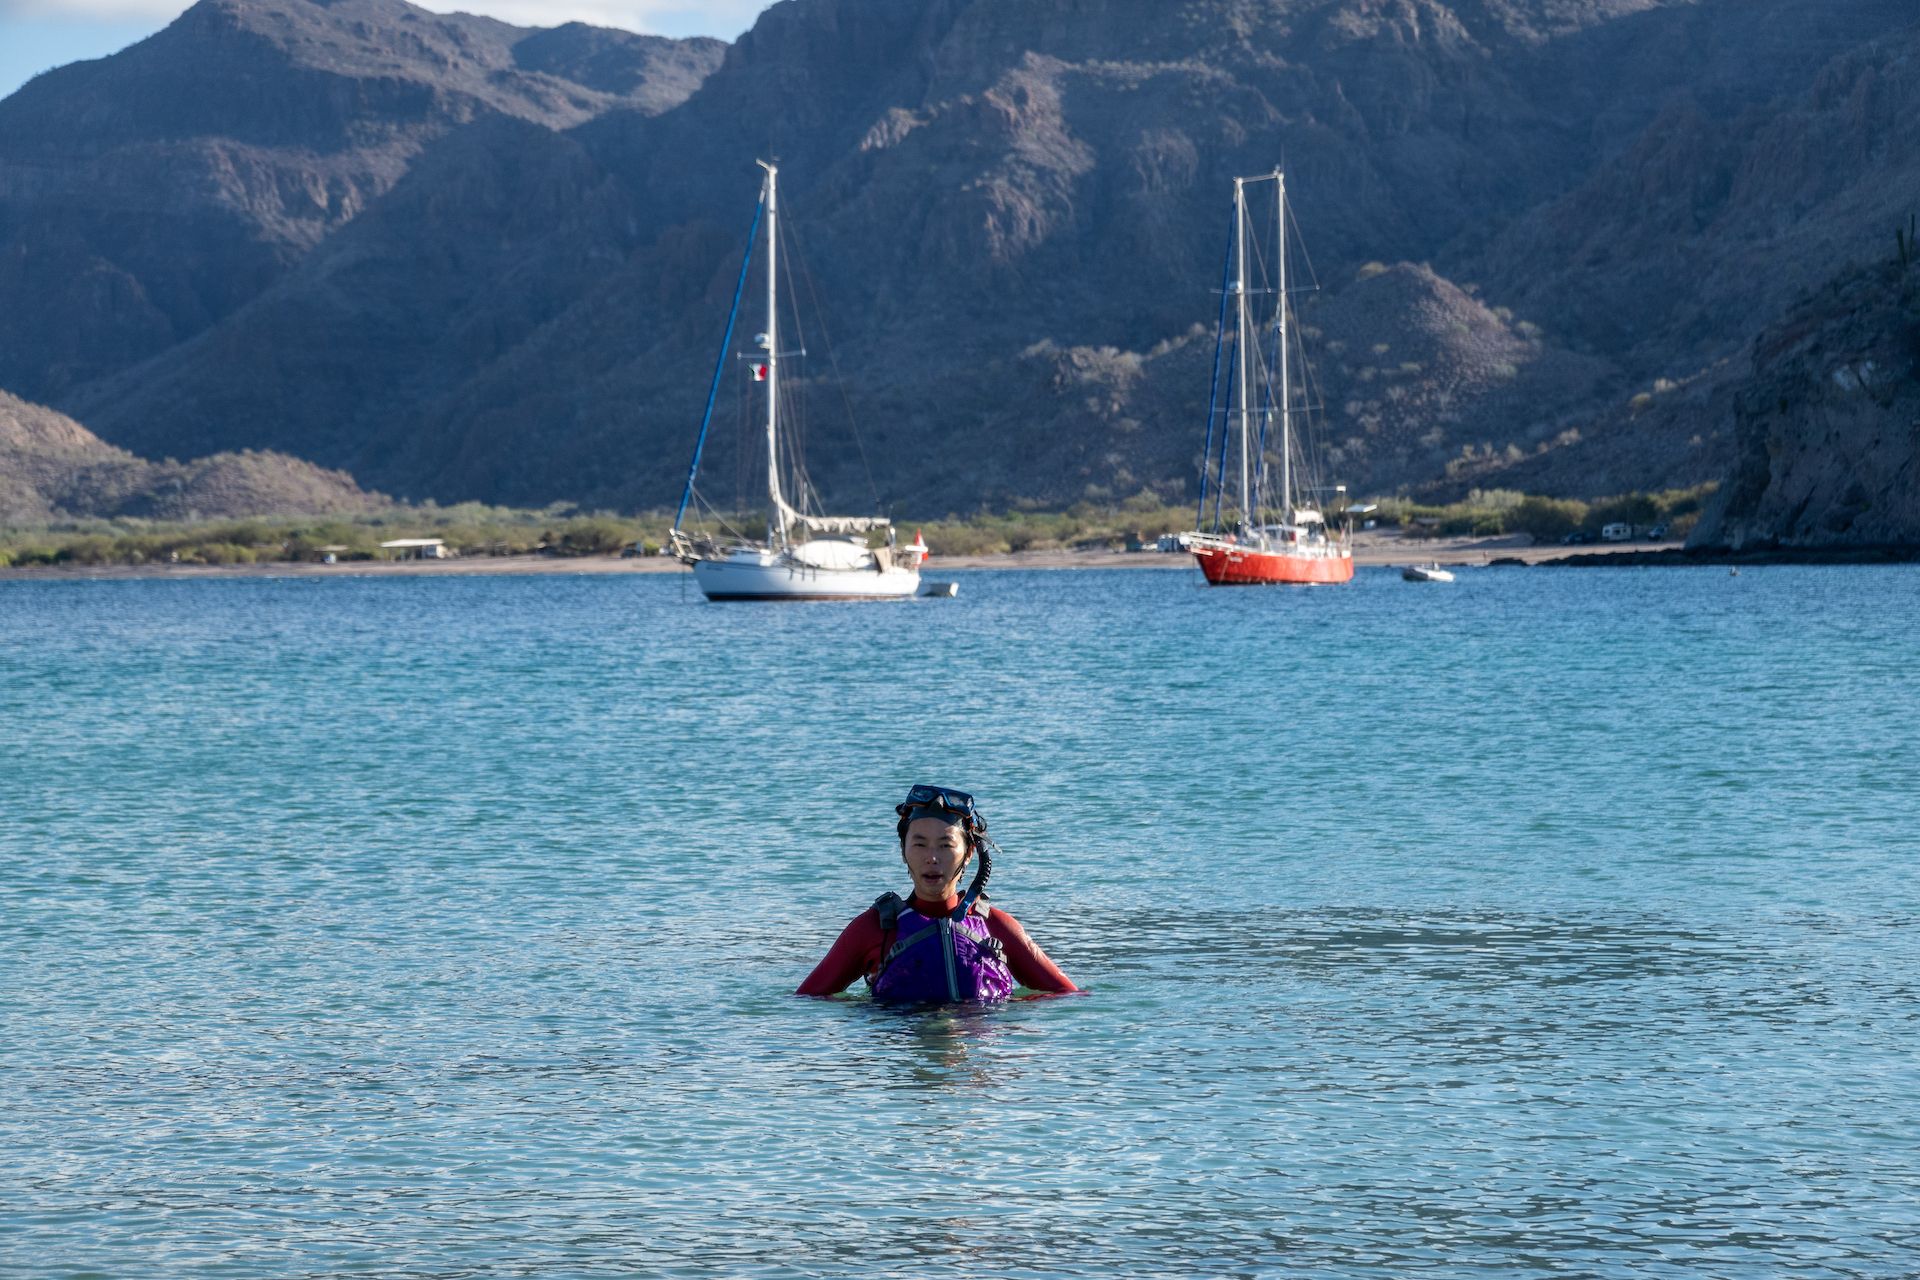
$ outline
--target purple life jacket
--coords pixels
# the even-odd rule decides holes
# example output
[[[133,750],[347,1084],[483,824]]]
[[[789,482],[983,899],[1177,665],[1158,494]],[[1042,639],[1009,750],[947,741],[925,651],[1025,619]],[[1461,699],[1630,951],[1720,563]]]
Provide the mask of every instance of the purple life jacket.
[[[892,1002],[997,1001],[1007,999],[1016,985],[999,941],[991,936],[986,920],[990,909],[985,902],[976,902],[972,914],[957,922],[945,915],[932,919],[913,909],[895,893],[887,893],[875,902],[882,927],[896,939],[882,959],[877,974],[868,980],[875,999]]]

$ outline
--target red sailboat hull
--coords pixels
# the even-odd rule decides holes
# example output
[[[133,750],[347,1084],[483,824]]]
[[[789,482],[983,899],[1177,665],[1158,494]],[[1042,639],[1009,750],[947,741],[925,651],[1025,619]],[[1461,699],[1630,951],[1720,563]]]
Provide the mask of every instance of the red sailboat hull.
[[[1196,548],[1193,553],[1209,585],[1335,584],[1350,581],[1354,575],[1351,555],[1301,555],[1242,548],[1209,548]]]

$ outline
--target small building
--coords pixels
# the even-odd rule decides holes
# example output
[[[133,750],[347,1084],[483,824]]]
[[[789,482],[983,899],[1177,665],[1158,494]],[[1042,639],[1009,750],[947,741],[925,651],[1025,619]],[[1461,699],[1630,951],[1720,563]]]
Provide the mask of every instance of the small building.
[[[442,539],[396,539],[379,543],[381,551],[396,553],[390,558],[401,559],[429,559],[434,560],[452,558],[453,552],[447,547]]]

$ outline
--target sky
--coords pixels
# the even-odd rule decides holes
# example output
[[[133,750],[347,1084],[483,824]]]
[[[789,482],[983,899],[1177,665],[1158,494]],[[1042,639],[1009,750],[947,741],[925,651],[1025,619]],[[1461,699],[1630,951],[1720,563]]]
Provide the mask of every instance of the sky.
[[[188,6],[187,0],[0,0],[0,97],[7,96],[37,73],[73,61],[106,56],[161,29]],[[413,0],[425,8],[443,12],[458,10],[490,16],[525,26],[553,26],[570,20],[671,36],[710,35],[732,40],[748,27],[770,0]]]

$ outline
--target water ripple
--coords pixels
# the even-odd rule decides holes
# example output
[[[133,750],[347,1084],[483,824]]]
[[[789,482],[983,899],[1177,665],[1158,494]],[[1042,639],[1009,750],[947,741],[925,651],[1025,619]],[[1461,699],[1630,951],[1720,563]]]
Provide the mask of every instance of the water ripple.
[[[969,573],[958,601],[914,607],[716,608],[685,601],[671,579],[0,583],[0,1271],[10,1276],[1014,1276],[1910,1276],[1920,1233],[1920,1167],[1911,1138],[1920,1080],[1920,894],[1907,870],[1920,761],[1912,570],[1472,572],[1441,593],[1364,572],[1351,591],[1207,593],[1186,574]],[[896,880],[887,806],[919,777],[975,786],[1006,849],[995,894],[1090,991],[991,1009],[904,1010],[787,995],[844,921]]]

